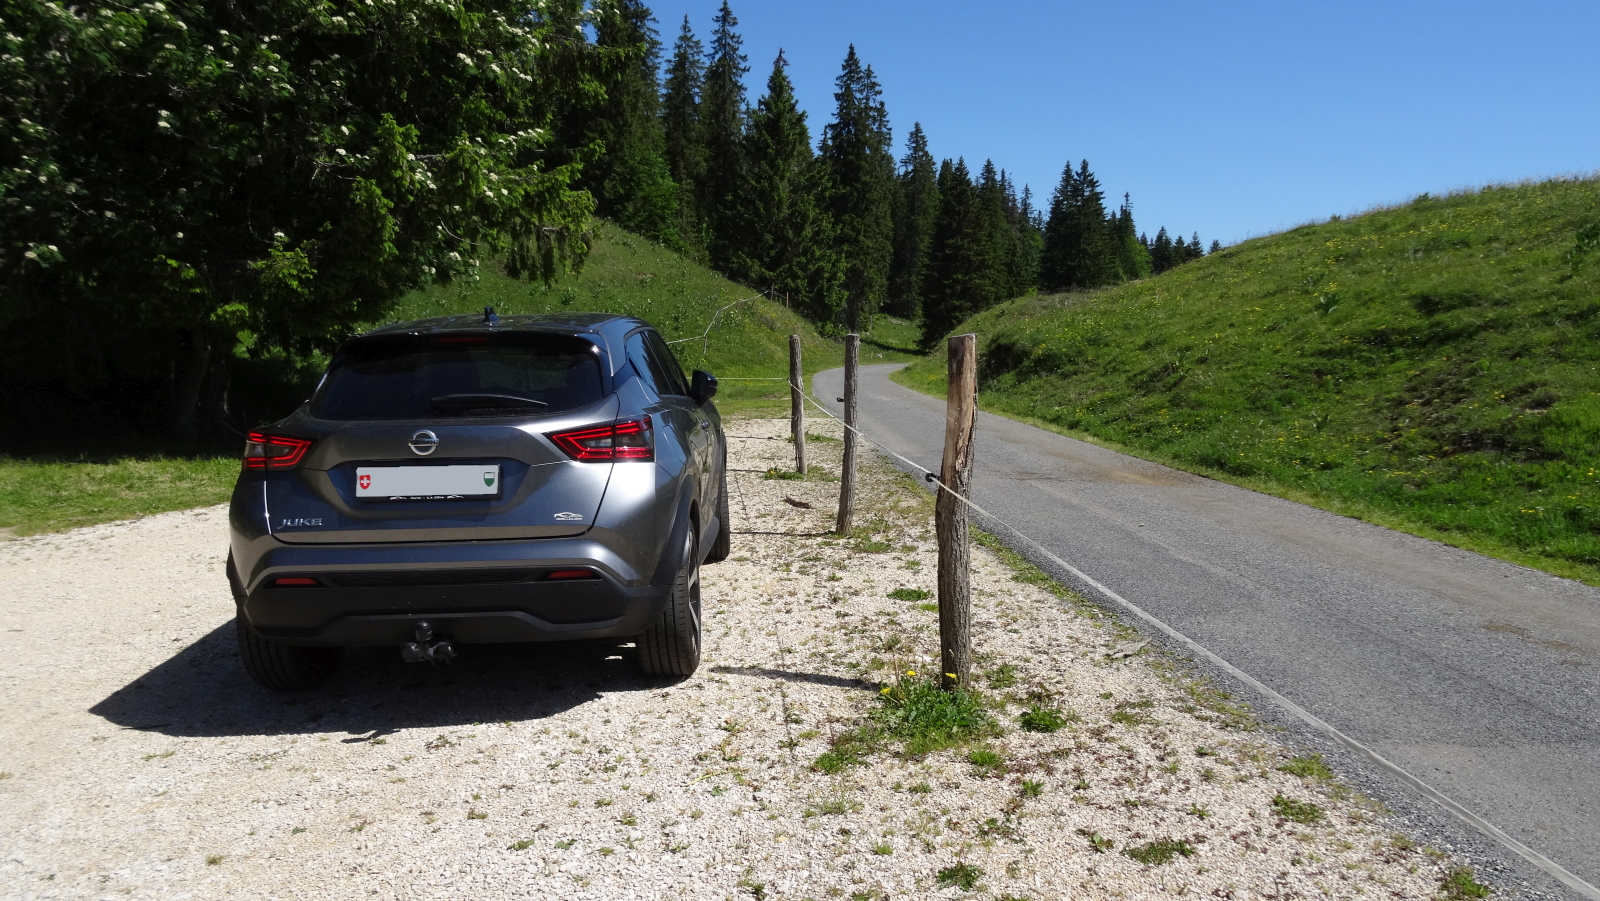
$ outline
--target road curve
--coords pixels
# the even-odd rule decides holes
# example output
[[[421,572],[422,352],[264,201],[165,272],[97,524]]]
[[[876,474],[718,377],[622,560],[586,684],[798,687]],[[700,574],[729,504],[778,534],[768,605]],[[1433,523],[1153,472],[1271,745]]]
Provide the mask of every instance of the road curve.
[[[1069,563],[1585,881],[1600,886],[1600,589],[1150,463],[994,415],[980,413],[973,499]],[[863,366],[859,400],[861,429],[884,447],[936,472],[942,447],[944,403],[888,380],[896,365]],[[830,410],[841,412],[842,369],[816,374],[812,391]],[[1554,885],[1509,852],[1500,855],[1510,871],[1537,884]]]

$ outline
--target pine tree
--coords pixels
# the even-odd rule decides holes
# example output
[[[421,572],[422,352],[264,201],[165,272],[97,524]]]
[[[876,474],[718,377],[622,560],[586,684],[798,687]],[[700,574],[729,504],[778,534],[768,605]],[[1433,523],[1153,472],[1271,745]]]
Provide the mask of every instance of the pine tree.
[[[1219,240],[1213,239],[1209,248],[1208,255],[1217,253],[1223,250]]]
[[[1159,274],[1170,269],[1180,261],[1176,259],[1174,245],[1166,229],[1162,226],[1150,248],[1150,252],[1153,274]]]
[[[1034,216],[1031,204],[1031,192],[1025,185],[1021,198],[1017,195],[1014,183],[1002,169],[999,176],[1009,241],[1006,281],[1002,299],[1024,296],[1033,292],[1037,286],[1039,254],[1039,238],[1034,227]]]
[[[586,137],[602,143],[605,153],[584,168],[585,185],[596,197],[598,211],[630,229],[683,251],[678,228],[678,192],[665,161],[659,78],[661,42],[649,9],[639,0],[618,0],[595,20],[596,46],[616,53],[616,63],[600,74],[606,98],[588,119]]]
[[[977,180],[977,193],[979,214],[981,225],[977,264],[982,273],[985,286],[984,297],[977,312],[995,302],[1011,297],[1020,262],[1020,248],[1007,213],[1007,185],[991,161],[987,159]]]
[[[1122,275],[1112,238],[1113,230],[1104,209],[1104,199],[1097,180],[1084,159],[1076,173],[1067,165],[1052,201],[1046,230],[1041,268],[1041,287],[1047,291],[1062,291],[1096,287],[1117,282]]]
[[[989,300],[985,275],[981,267],[982,224],[977,193],[964,160],[953,163],[947,159],[941,164],[938,182],[940,205],[924,271],[921,292],[923,301],[922,344],[931,346],[969,316],[986,306]]]
[[[742,49],[742,39],[735,30],[738,22],[728,3],[724,0],[717,16],[706,64],[700,111],[700,124],[704,150],[705,170],[699,182],[698,199],[708,235],[707,247],[712,265],[725,271],[739,251],[739,200],[737,193],[743,177],[743,129],[746,112],[746,94],[742,79],[748,69]]]
[[[1038,289],[1043,241],[1043,222],[1039,213],[1032,205],[1031,187],[1025,185],[1018,205],[1016,227],[1020,238],[1021,253],[1016,294],[1020,296],[1030,294]]]
[[[919,286],[939,208],[936,166],[920,123],[915,123],[908,138],[906,156],[901,160],[893,211],[893,236],[887,308],[895,314],[913,320],[920,314],[921,300]]]
[[[819,151],[820,163],[826,167],[830,211],[835,231],[835,246],[844,267],[844,303],[842,327],[854,332],[870,326],[872,317],[886,296],[892,238],[892,192],[895,176],[887,111],[881,99],[882,91],[870,66],[863,66],[852,44],[836,81],[836,118],[825,127]]]
[[[781,49],[767,84],[767,91],[751,114],[744,145],[746,164],[744,183],[740,190],[742,250],[734,256],[731,275],[764,289],[810,313],[831,312],[837,291],[832,289],[832,261],[818,258],[831,253],[831,238],[813,193],[813,158],[805,112],[799,109],[786,70],[788,64]]]
[[[1131,195],[1125,192],[1123,204],[1112,218],[1112,242],[1122,279],[1127,280],[1142,278],[1151,274],[1151,264],[1147,242],[1137,233],[1131,207]]]
[[[691,29],[689,19],[685,15],[668,69],[661,110],[664,138],[664,152],[669,174],[679,188],[678,227],[680,238],[691,247],[703,247],[701,220],[697,198],[705,167],[704,143],[700,125],[700,102],[704,79],[703,46]]]

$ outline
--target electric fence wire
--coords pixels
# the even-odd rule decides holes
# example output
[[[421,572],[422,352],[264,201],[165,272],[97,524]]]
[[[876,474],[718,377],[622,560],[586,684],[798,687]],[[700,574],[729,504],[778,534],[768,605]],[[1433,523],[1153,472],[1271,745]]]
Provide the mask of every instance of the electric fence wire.
[[[702,355],[708,354],[709,335],[723,312],[735,306],[753,301],[769,295],[771,290],[758,293],[754,295],[737,300],[718,309],[713,315],[702,335],[665,342],[669,345],[697,340],[702,340]]]

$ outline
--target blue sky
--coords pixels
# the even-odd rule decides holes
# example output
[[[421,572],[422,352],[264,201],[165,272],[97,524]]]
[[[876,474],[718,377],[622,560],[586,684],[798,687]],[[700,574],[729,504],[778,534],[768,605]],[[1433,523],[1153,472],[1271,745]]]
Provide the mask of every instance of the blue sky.
[[[1110,198],[1131,191],[1137,224],[1153,236],[1157,227],[1227,243],[1433,191],[1600,171],[1600,2],[1302,2],[1014,2],[988,5],[937,0],[746,0],[733,3],[751,69],[745,81],[755,102],[781,46],[815,138],[833,111],[833,80],[850,43],[873,66],[884,89],[899,158],[912,122],[922,122],[936,157],[965,156],[974,169],[989,157],[1046,201],[1066,161],[1087,158]],[[668,52],[684,15],[707,44],[719,0],[652,2]]]

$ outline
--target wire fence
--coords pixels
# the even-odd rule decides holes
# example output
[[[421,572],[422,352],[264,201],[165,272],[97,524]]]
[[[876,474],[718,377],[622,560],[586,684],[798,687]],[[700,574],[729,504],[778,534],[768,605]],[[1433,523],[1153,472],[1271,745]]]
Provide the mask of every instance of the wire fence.
[[[1448,813],[1549,875],[1583,897],[1600,901],[1600,889],[1513,837],[1358,740],[1299,705],[1126,598],[1054,553],[1039,541],[944,483],[934,472],[890,448],[833,413],[790,378],[768,377],[747,380],[786,381],[800,398],[874,448],[922,474],[924,480],[949,494],[978,516],[991,531],[998,526],[1081,585],[1124,610],[1183,649],[1208,662],[1312,728],[1398,780],[1423,797],[1445,809]]]

